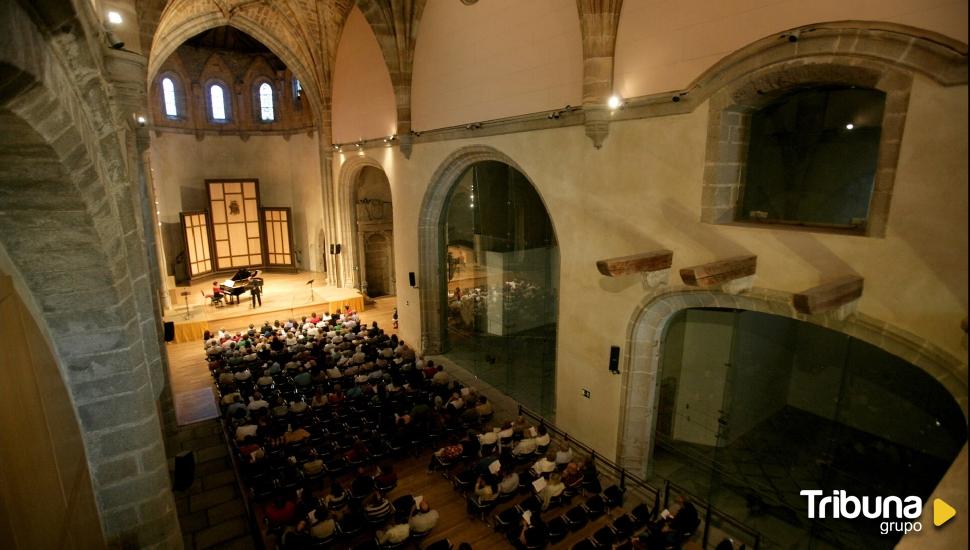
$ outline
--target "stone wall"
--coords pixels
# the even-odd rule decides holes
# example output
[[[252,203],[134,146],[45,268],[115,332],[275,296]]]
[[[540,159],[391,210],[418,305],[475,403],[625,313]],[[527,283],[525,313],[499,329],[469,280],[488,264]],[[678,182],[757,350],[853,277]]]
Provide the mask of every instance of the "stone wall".
[[[166,466],[158,404],[168,392],[165,361],[159,348],[158,295],[153,291],[152,236],[144,231],[147,198],[137,150],[148,142],[139,138],[135,114],[144,111],[144,62],[132,54],[108,53],[103,36],[87,3],[81,3],[81,12],[73,12],[62,3],[34,3],[33,18],[12,2],[0,3],[0,115],[4,120],[0,142],[4,158],[0,202],[0,245],[11,259],[11,277],[42,332],[47,335],[78,419],[93,490],[107,546],[130,544],[146,547],[179,547],[178,525]]]

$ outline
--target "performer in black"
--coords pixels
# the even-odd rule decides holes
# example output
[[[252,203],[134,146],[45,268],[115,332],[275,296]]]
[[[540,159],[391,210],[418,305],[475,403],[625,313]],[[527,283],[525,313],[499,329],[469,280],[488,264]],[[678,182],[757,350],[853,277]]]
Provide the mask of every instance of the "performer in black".
[[[262,306],[261,297],[261,285],[256,284],[252,284],[250,288],[251,300],[251,308],[257,307],[257,303],[258,301],[258,306]]]

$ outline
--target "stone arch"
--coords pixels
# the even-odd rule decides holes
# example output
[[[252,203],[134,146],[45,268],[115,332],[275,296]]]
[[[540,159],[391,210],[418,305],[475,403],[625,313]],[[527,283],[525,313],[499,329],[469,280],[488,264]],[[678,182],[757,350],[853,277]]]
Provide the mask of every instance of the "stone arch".
[[[0,250],[8,262],[14,284],[42,334],[46,335],[69,397],[67,403],[76,418],[83,444],[70,450],[88,469],[87,481],[93,493],[106,545],[173,546],[180,539],[156,400],[163,398],[166,386],[165,366],[159,351],[158,297],[153,294],[149,258],[144,251],[145,243],[154,246],[153,235],[144,235],[145,198],[139,185],[135,121],[122,87],[105,79],[104,67],[117,61],[94,40],[100,27],[86,4],[56,31],[41,27],[15,2],[0,5],[0,33],[12,38],[0,44]]]
[[[341,267],[342,275],[342,286],[349,286],[360,288],[359,272],[355,272],[354,267],[361,265],[363,251],[358,250],[357,234],[355,218],[356,204],[356,188],[359,175],[365,167],[372,167],[384,172],[384,168],[379,162],[368,156],[351,155],[340,167],[337,189],[337,196],[338,212],[342,212],[338,221],[338,234],[343,247],[342,254],[346,254],[350,261],[345,261]]]
[[[886,93],[878,160],[865,236],[885,237],[896,169],[913,76],[920,73],[945,86],[967,83],[967,46],[942,35],[903,25],[881,22],[843,21],[814,24],[787,30],[759,40],[729,55],[707,70],[684,91],[676,94],[674,98],[695,107],[710,98],[707,150],[702,195],[702,221],[709,223],[734,223],[736,216],[736,204],[743,185],[748,127],[751,113],[776,94],[807,84],[841,84],[875,89]]]
[[[635,309],[627,330],[626,352],[622,360],[621,401],[617,461],[623,467],[635,472],[644,472],[652,455],[662,341],[669,322],[677,312],[690,308],[707,307],[738,309],[761,312],[815,324],[843,333],[878,347],[909,362],[925,371],[949,391],[966,416],[968,411],[967,382],[967,365],[929,341],[859,312],[840,320],[835,314],[807,315],[797,313],[792,306],[792,293],[760,288],[738,295],[679,287],[648,295]]]
[[[421,347],[425,354],[443,353],[444,335],[447,327],[446,318],[447,313],[442,297],[445,286],[446,270],[442,268],[439,256],[444,243],[444,233],[441,221],[449,195],[455,184],[468,167],[483,161],[497,161],[508,165],[520,172],[534,189],[542,202],[553,228],[553,233],[558,235],[555,221],[539,188],[520,165],[506,154],[492,147],[483,145],[470,145],[454,151],[441,163],[432,176],[423,198],[418,221],[419,257],[419,270],[417,275],[421,312]]]
[[[326,95],[322,93],[329,87],[318,80],[312,55],[298,37],[293,36],[293,25],[288,22],[302,20],[302,15],[290,10],[287,2],[249,4],[226,11],[216,0],[175,0],[166,6],[153,38],[148,67],[148,82],[152,81],[162,65],[182,43],[201,32],[220,26],[232,26],[252,36],[271,50],[296,75],[307,94],[315,117],[323,117]]]

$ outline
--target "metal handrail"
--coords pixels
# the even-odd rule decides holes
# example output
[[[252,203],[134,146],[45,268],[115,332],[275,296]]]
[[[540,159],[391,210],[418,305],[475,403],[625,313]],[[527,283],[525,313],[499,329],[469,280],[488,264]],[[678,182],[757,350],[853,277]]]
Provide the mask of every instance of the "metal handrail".
[[[594,449],[570,436],[567,432],[550,423],[544,417],[518,402],[518,415],[526,416],[534,420],[564,441],[586,453],[597,466],[605,466],[612,471],[621,489],[626,490],[626,485],[631,484],[643,492],[656,498],[662,497],[663,509],[668,507],[671,490],[689,497],[692,501],[705,509],[704,529],[702,535],[702,548],[707,548],[709,533],[714,516],[744,533],[748,537],[754,550],[759,550],[762,542],[762,536],[760,532],[748,526],[741,521],[727,514],[716,509],[708,502],[679,485],[664,478],[662,487],[656,487],[646,480],[626,470],[601,454],[597,453]]]

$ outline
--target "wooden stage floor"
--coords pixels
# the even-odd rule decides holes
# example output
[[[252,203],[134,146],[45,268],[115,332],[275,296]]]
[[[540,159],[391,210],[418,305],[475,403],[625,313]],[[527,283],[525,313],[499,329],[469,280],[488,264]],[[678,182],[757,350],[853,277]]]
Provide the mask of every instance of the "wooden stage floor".
[[[339,288],[324,284],[326,274],[313,272],[283,273],[261,272],[260,276],[264,279],[261,307],[252,308],[250,294],[246,292],[240,295],[238,303],[226,303],[220,306],[214,306],[206,295],[211,293],[213,280],[225,281],[225,275],[202,280],[188,287],[178,287],[180,302],[164,312],[164,320],[175,324],[175,342],[184,342],[200,339],[204,330],[235,329],[246,327],[250,323],[279,320],[307,315],[313,312],[324,313],[349,305],[357,311],[364,310],[364,300],[359,291],[353,288]]]

